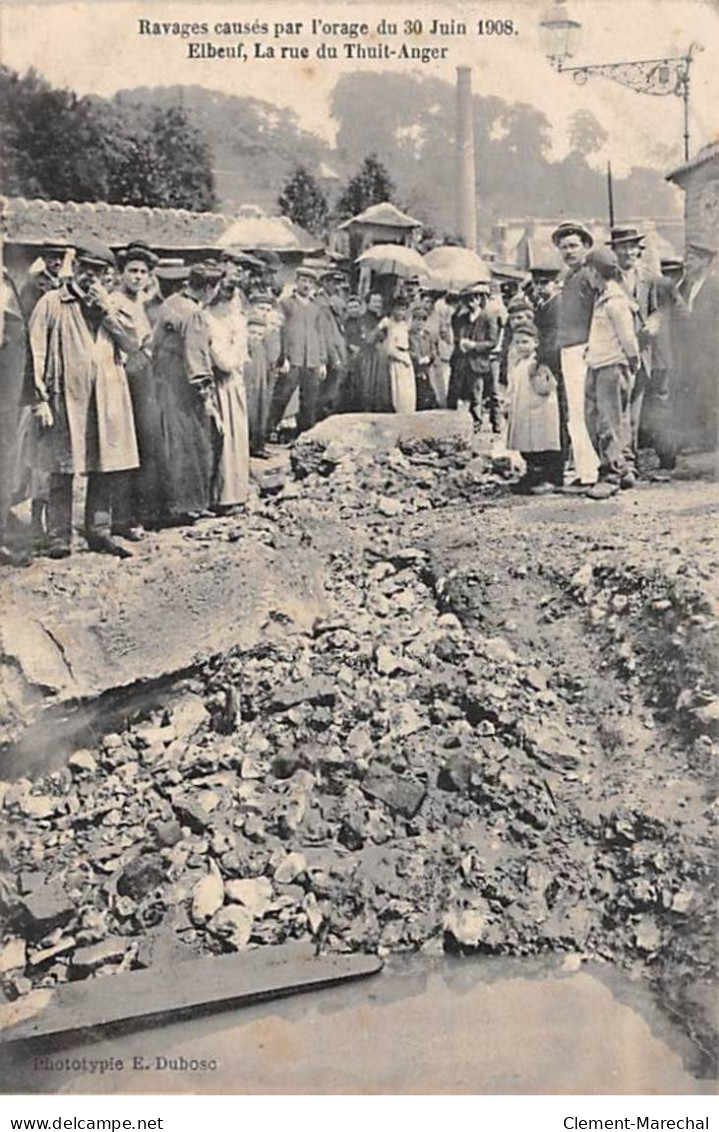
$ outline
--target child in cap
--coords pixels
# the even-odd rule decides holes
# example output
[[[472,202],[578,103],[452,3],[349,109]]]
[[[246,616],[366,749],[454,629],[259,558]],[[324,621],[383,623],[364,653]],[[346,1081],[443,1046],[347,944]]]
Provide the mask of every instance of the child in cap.
[[[525,322],[514,329],[509,377],[510,403],[507,443],[508,449],[520,452],[526,464],[525,474],[515,487],[515,491],[538,495],[551,492],[562,483],[562,464],[556,379],[547,366],[537,363],[537,330],[533,323]]]
[[[586,494],[593,498],[604,498],[622,488],[634,487],[636,481],[631,426],[631,394],[640,363],[640,351],[635,329],[631,301],[621,285],[619,264],[616,255],[611,249],[597,247],[591,252],[586,261],[587,276],[596,293],[587,349],[588,374],[585,395],[585,416],[588,430],[600,462],[599,483]]]

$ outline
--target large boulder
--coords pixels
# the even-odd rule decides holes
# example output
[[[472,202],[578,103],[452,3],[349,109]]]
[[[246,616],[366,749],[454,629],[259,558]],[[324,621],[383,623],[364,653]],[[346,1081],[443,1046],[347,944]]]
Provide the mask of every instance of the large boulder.
[[[431,452],[446,454],[470,447],[473,435],[473,421],[468,411],[433,410],[406,414],[382,413],[347,413],[329,417],[298,437],[292,456],[293,469],[299,476],[319,469],[324,463],[328,468],[350,455],[364,457],[386,452],[397,447],[406,453]]]
[[[99,734],[145,701],[152,706],[159,686],[212,656],[235,647],[250,648],[273,633],[286,633],[289,625],[305,631],[329,611],[320,558],[310,547],[293,545],[272,548],[239,529],[240,541],[229,541],[227,524],[208,524],[193,531],[170,531],[148,536],[127,563],[105,555],[79,553],[59,563],[39,560],[28,569],[5,574],[2,627],[0,631],[0,778],[45,772],[61,765],[86,733]],[[178,716],[175,730],[190,733],[196,706],[184,702],[186,718]]]

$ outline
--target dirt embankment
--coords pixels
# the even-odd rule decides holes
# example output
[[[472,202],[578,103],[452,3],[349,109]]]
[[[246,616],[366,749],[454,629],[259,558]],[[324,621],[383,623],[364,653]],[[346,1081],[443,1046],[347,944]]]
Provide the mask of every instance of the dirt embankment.
[[[709,1055],[711,1045],[714,887],[712,826],[716,721],[716,552],[706,536],[714,489],[702,482],[647,487],[606,503],[575,499],[512,500],[481,457],[393,449],[373,460],[339,454],[297,483],[278,478],[250,521],[221,528],[245,541],[257,524],[274,526],[297,550],[319,556],[329,613],[308,627],[270,611],[263,643],[235,648],[200,666],[169,703],[76,753],[66,769],[4,787],[4,901],[9,930],[1,962],[8,998],[59,982],[160,962],[164,957],[310,938],[324,950],[451,950],[522,955],[560,951],[619,964],[652,982],[665,1005]]]

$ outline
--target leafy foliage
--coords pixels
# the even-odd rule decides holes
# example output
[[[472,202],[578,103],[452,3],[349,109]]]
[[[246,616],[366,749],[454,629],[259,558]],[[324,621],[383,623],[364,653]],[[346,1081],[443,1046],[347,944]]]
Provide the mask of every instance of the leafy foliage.
[[[328,215],[328,202],[316,180],[306,168],[298,166],[279,195],[277,203],[281,213],[312,233],[320,235],[326,230]]]
[[[338,200],[336,210],[338,216],[342,219],[356,215],[372,205],[386,201],[392,201],[396,194],[396,189],[385,166],[380,161],[376,154],[372,153],[364,159],[359,170],[350,180]]]
[[[4,194],[62,200],[89,201],[103,200],[113,203],[208,210],[216,204],[210,154],[200,132],[189,121],[182,107],[145,107],[120,97],[108,101],[92,97],[79,98],[72,91],[55,89],[33,70],[23,77],[0,66],[0,145],[3,154],[0,187]]]

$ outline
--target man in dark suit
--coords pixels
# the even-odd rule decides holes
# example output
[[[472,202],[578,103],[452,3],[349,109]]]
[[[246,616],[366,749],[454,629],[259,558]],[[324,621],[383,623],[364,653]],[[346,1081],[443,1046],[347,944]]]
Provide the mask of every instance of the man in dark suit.
[[[456,408],[459,400],[467,401],[477,427],[481,427],[485,401],[488,405],[491,427],[496,434],[501,426],[498,392],[493,379],[491,356],[498,346],[500,329],[498,319],[485,311],[490,285],[479,283],[467,291],[465,304],[455,318],[453,325],[455,342],[455,354],[448,396],[448,408]]]
[[[66,245],[58,241],[51,241],[43,244],[39,251],[39,255],[42,262],[41,269],[30,274],[20,290],[19,300],[22,312],[28,321],[39,299],[50,290],[60,287],[62,282],[60,274],[67,249]]]
[[[284,320],[281,333],[281,357],[279,377],[275,388],[271,417],[271,428],[276,428],[292,395],[299,387],[299,411],[297,421],[298,433],[310,429],[318,420],[320,385],[327,375],[327,349],[320,308],[311,294],[317,276],[311,269],[301,267],[297,270],[295,287],[292,294],[280,302],[280,309]]]
[[[684,274],[678,288],[682,307],[676,320],[679,369],[677,384],[677,407],[678,423],[685,444],[710,448],[716,447],[719,409],[717,398],[719,362],[719,279],[717,275],[717,247],[710,240],[696,239],[690,241],[686,248]]]

